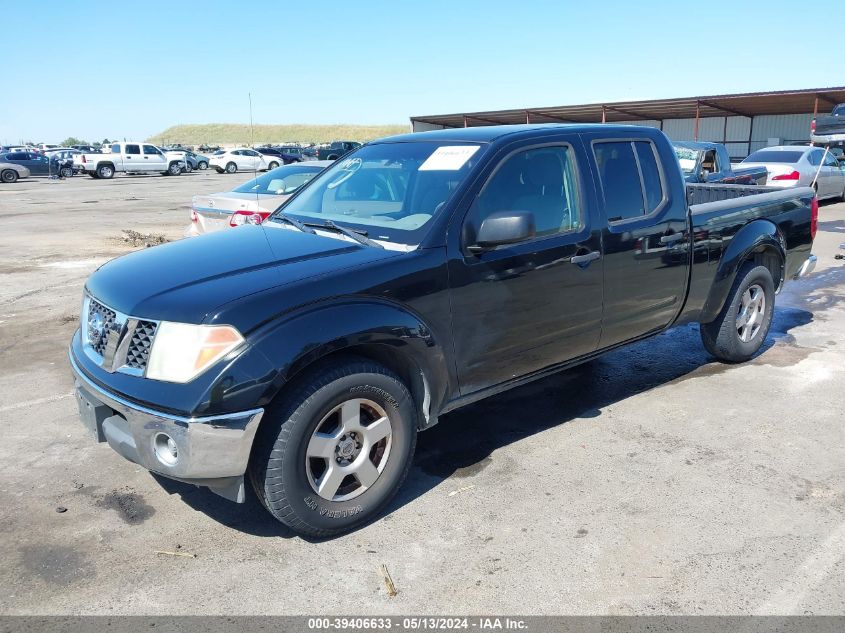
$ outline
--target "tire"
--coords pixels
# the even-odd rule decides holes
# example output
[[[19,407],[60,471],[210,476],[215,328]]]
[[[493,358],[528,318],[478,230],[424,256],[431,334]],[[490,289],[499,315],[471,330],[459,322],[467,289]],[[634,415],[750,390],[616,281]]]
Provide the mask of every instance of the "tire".
[[[231,174],[232,174],[236,173],[238,169],[236,163],[233,162],[229,162],[225,167],[225,172]]]
[[[208,163],[204,161],[200,161],[198,164],[198,170],[203,171],[208,169]]]
[[[0,179],[3,183],[10,184],[15,182],[18,180],[18,176],[17,172],[13,169],[7,169],[0,172]]]
[[[113,178],[114,174],[114,167],[110,165],[101,165],[97,167],[96,172],[97,177],[101,179],[109,179]]]
[[[182,171],[182,166],[181,168],[178,162],[173,162],[169,164],[168,169],[166,173],[171,176],[176,176],[181,175]]]
[[[747,361],[757,353],[763,344],[770,328],[774,310],[775,288],[771,273],[768,268],[748,262],[744,265],[738,273],[724,307],[716,318],[712,322],[700,325],[701,338],[707,351],[723,362],[736,363]]]
[[[305,374],[277,404],[269,408],[257,435],[249,469],[250,480],[262,504],[278,520],[299,534],[316,537],[326,537],[346,532],[374,518],[397,492],[410,469],[416,444],[417,429],[415,407],[407,388],[397,376],[383,366],[365,359],[351,357],[335,360]],[[352,422],[342,428],[340,409],[346,409],[349,421],[358,416],[359,426]],[[336,475],[325,479],[331,469]],[[321,451],[326,457],[314,457]],[[363,480],[353,473],[360,471]]]
[[[185,169],[184,167],[183,173],[191,173],[193,170],[193,166],[192,168],[191,164],[186,162]]]
[[[337,160],[338,158],[338,156],[336,155],[331,155],[329,156],[328,156],[327,160]]]
[[[69,167],[62,167],[60,170],[60,176],[63,178],[69,178],[73,177],[74,173],[74,172],[73,168]]]
[[[275,161],[271,161],[268,166],[268,171],[275,169],[279,167],[279,163]]]

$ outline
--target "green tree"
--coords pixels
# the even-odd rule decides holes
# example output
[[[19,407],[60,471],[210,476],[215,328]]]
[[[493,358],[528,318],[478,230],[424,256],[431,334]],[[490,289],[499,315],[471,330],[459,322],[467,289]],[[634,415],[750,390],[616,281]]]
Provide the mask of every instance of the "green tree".
[[[77,137],[67,137],[60,145],[64,147],[69,147],[73,145],[80,145],[87,144],[87,142],[76,138]]]

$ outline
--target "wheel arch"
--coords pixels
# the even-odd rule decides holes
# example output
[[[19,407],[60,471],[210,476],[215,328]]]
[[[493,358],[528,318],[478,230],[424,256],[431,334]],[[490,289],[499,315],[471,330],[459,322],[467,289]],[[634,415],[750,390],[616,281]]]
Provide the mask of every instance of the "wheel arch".
[[[743,227],[731,240],[720,259],[715,277],[700,317],[700,321],[705,323],[714,320],[724,306],[737,275],[742,266],[749,261],[769,268],[777,292],[782,286],[785,279],[786,249],[783,237],[775,224],[768,220],[759,219],[751,222]]]
[[[446,356],[429,329],[418,316],[398,306],[379,301],[350,303],[328,306],[280,323],[262,336],[256,344],[274,367],[278,368],[277,377],[266,396],[268,402],[284,396],[290,385],[301,380],[309,372],[340,358],[352,356],[363,357],[383,365],[401,378],[411,393],[418,416],[418,429],[428,428],[437,423],[439,411],[447,398],[450,381]]]

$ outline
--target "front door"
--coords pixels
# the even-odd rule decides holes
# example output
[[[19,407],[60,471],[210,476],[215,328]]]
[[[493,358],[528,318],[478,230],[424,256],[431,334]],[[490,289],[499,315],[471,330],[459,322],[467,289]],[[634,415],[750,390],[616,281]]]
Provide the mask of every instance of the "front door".
[[[661,155],[656,144],[647,136],[608,140],[599,133],[584,136],[591,144],[591,157],[604,207],[604,308],[600,346],[605,348],[667,326],[680,311],[686,295],[689,256],[686,199],[669,194],[674,191],[685,191],[685,185],[677,168],[663,169],[662,165],[676,166],[674,154],[667,150]]]
[[[144,144],[142,161],[144,171],[151,172],[163,172],[167,170],[167,164],[165,156],[159,149],[152,145]]]
[[[583,149],[577,134],[562,134],[553,145],[512,147],[504,151],[487,171],[486,181],[456,220],[454,231],[462,236],[457,243],[450,243],[449,269],[453,336],[460,389],[463,395],[527,375],[596,350],[599,339],[602,308],[602,266],[600,232],[594,217],[594,196],[582,171]],[[475,254],[467,248],[473,244],[474,235],[484,218],[500,211],[530,211],[535,217],[536,235],[533,239]]]

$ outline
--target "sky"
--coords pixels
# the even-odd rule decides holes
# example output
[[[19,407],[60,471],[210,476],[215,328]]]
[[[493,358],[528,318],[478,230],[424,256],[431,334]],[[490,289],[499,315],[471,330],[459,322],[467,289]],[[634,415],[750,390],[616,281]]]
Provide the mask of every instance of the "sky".
[[[806,30],[799,3],[768,0],[763,4],[747,2],[616,2],[516,0],[506,1],[233,0],[113,2],[52,2],[3,2],[3,34],[14,34],[15,45],[6,47],[0,83],[0,144],[26,141],[56,143],[70,136],[92,141],[107,138],[141,139],[181,123],[248,123],[251,92],[254,123],[305,123],[406,124],[413,115],[845,85],[845,76],[835,44]]]

